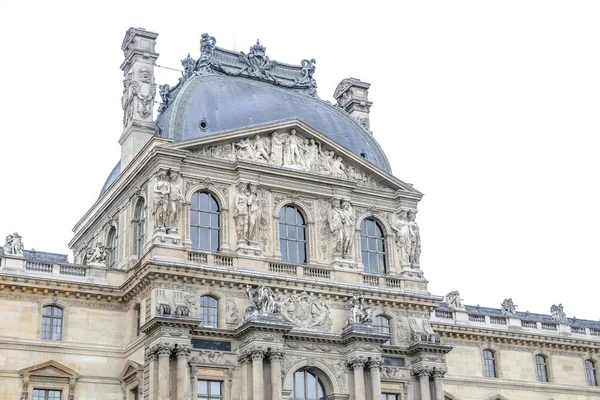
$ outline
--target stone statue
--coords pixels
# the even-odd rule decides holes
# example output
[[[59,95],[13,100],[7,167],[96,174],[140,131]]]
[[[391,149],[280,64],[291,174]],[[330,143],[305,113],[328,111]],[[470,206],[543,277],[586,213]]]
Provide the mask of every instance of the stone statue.
[[[281,135],[277,132],[273,132],[271,136],[271,146],[270,163],[279,166],[283,165],[283,148],[284,144]]]
[[[345,165],[342,158],[338,156],[339,157],[335,157],[332,155],[331,159],[333,160],[332,163],[331,169],[332,175],[339,177],[347,177],[347,175],[345,169]],[[330,153],[333,154],[333,152]]]
[[[343,217],[343,232],[342,253],[345,258],[351,256],[351,252],[354,241],[355,231],[356,228],[354,212],[352,207],[350,201],[346,200],[342,200],[341,205],[341,210]]]
[[[334,255],[339,253],[339,255],[343,254],[344,236],[344,223],[345,217],[343,212],[341,208],[340,200],[335,198],[331,200],[331,208],[329,212],[328,219],[329,226],[334,239],[334,243],[335,243],[333,251]]]
[[[235,143],[235,148],[239,150],[237,150],[237,158],[252,160],[256,158],[256,153],[254,145],[249,141],[249,138],[245,138],[240,141]]]
[[[306,167],[308,171],[314,172],[318,171],[319,157],[319,147],[314,139],[310,139],[306,147],[307,151],[305,162]]]
[[[254,145],[254,155],[255,159],[260,161],[263,160],[267,162],[271,161],[270,160],[269,147],[268,139],[262,138],[258,135],[256,135]]]
[[[457,291],[450,291],[446,296],[446,301],[451,308],[455,309],[464,310],[464,306],[459,292]]]
[[[364,297],[356,293],[352,297],[348,302],[350,308],[351,314],[347,321],[347,325],[362,324],[370,324],[373,322],[372,319],[373,308],[365,306],[364,301]]]
[[[168,212],[170,188],[170,184],[167,179],[167,175],[165,172],[161,172],[158,176],[154,187],[153,208],[152,214],[153,213],[155,220],[155,229],[166,229],[169,223],[168,218]]]
[[[87,264],[92,265],[94,264],[105,265],[106,260],[107,256],[107,249],[101,242],[97,242],[95,246],[88,249],[87,258]]]
[[[249,244],[253,245],[257,245],[259,241],[259,228],[261,219],[262,211],[260,200],[260,192],[257,184],[251,183],[249,186],[247,203],[248,205],[248,232],[247,236]]]
[[[516,314],[516,307],[517,307],[513,302],[512,298],[507,298],[509,299],[505,299],[501,304],[501,307],[502,315],[509,316],[511,316]]]
[[[567,322],[567,317],[562,304],[557,305],[552,305],[551,308],[551,312],[552,318],[553,320],[558,322],[565,323]]]
[[[415,221],[417,210],[410,210],[407,215],[408,219],[409,234],[410,242],[410,252],[409,256],[410,262],[413,267],[419,267],[420,263],[421,245],[420,233],[419,228]]]
[[[16,232],[10,235],[6,236],[5,240],[4,253],[7,255],[23,256],[24,246],[22,242],[22,237]]]
[[[399,260],[402,266],[410,266],[410,251],[411,249],[410,232],[409,224],[406,210],[400,210],[398,214],[398,219],[392,223],[391,227],[394,232],[396,236],[395,240],[396,242],[399,258]]]
[[[274,294],[272,290],[264,285],[261,281],[257,286],[253,288],[248,285],[247,284],[246,291],[252,305],[246,309],[246,318],[259,315],[265,316],[279,313],[279,305],[276,303]]]
[[[234,220],[236,224],[236,228],[237,238],[238,242],[247,242],[248,239],[247,234],[248,230],[249,214],[248,204],[249,198],[249,192],[247,184],[239,184],[237,194],[235,200],[235,205]]]
[[[299,139],[296,135],[296,130],[292,129],[286,140],[284,144],[284,152],[283,163],[287,165],[301,165],[301,157],[300,149],[298,143]]]
[[[170,192],[168,196],[169,207],[168,208],[168,217],[169,223],[167,229],[167,233],[178,233],[178,223],[185,200],[183,195],[179,187],[178,182],[178,176],[176,173],[172,173],[170,177]]]

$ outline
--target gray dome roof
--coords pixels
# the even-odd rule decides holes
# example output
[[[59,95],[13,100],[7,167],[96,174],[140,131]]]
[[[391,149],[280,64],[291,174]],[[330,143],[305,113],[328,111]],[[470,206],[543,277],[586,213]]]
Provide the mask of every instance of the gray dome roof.
[[[283,120],[298,119],[355,153],[362,156],[379,168],[391,173],[389,163],[383,151],[371,134],[343,110],[324,101],[296,91],[279,87],[265,82],[238,77],[219,75],[192,76],[173,95],[174,99],[159,116],[156,122],[161,132],[161,136],[179,141],[194,138],[211,136],[221,132]]]

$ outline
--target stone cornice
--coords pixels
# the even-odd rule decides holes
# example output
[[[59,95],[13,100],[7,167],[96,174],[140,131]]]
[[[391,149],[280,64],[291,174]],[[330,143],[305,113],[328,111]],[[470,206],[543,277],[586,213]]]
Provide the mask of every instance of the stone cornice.
[[[477,327],[445,324],[439,323],[431,323],[432,327],[443,338],[451,340],[454,339],[462,341],[489,342],[521,346],[536,347],[542,344],[548,348],[560,349],[572,351],[587,351],[600,352],[600,342],[591,341],[580,338],[576,338],[561,336],[553,336],[538,334],[530,332],[498,330],[481,327]]]
[[[547,382],[543,383],[493,378],[476,378],[452,375],[448,373],[445,375],[444,384],[449,385],[467,386],[484,388],[488,389],[495,388],[506,390],[520,390],[540,392],[556,395],[557,393],[587,396],[596,396],[600,395],[600,387],[583,386],[581,385],[574,386]]]

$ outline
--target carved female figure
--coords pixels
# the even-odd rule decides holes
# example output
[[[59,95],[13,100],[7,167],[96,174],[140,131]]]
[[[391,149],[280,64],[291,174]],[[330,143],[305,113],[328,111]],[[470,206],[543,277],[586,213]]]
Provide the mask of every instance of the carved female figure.
[[[340,199],[333,199],[331,202],[331,209],[329,213],[328,220],[331,231],[334,237],[335,245],[333,250],[334,254],[342,254],[343,249],[344,235],[344,225],[345,217],[340,206]]]
[[[169,208],[169,220],[168,229],[174,231],[172,232],[177,233],[177,227],[179,218],[184,202],[184,197],[179,187],[178,182],[178,178],[177,174],[173,173],[170,178]]]
[[[353,209],[350,202],[347,200],[342,200],[341,205],[342,213],[344,217],[343,234],[342,254],[345,256],[349,256],[353,245],[355,233],[355,218]]]
[[[167,173],[161,172],[158,176],[154,189],[153,208],[153,214],[155,218],[155,229],[166,228],[168,224],[168,200],[170,192],[170,185],[167,179]]]
[[[279,166],[283,165],[283,141],[280,134],[277,132],[273,132],[271,138],[271,146],[270,163]]]
[[[258,234],[261,216],[262,213],[260,201],[260,194],[258,190],[258,185],[254,184],[250,184],[249,189],[247,202],[248,208],[248,241],[252,244],[258,244]]]
[[[396,237],[396,243],[400,262],[402,266],[410,266],[410,252],[411,248],[410,233],[409,224],[406,210],[401,210],[398,214],[398,218],[391,226],[395,233]]]
[[[249,195],[248,190],[246,185],[240,183],[238,190],[235,200],[235,211],[234,218],[236,225],[236,230],[238,241],[247,241],[248,223],[248,207]]]
[[[256,135],[255,138],[254,149],[255,147],[255,159],[259,161],[261,160],[268,161],[270,160],[270,158],[268,150],[268,141],[266,138],[262,138],[258,135]]]
[[[410,261],[412,266],[419,266],[421,250],[421,242],[419,228],[415,221],[416,217],[416,211],[410,210],[408,213],[408,222],[410,237],[411,246],[410,253]]]
[[[314,139],[310,139],[309,143],[307,145],[306,167],[310,171],[317,171],[318,167],[318,159],[319,149]]]
[[[239,158],[252,160],[256,157],[256,153],[255,148],[248,138],[243,138],[240,142],[236,142],[235,145],[236,148],[240,150],[237,151],[237,157]]]

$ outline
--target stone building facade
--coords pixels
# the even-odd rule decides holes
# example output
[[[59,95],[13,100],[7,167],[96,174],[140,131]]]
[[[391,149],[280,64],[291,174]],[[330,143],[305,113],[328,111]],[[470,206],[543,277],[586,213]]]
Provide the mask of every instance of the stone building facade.
[[[156,33],[131,27],[124,38],[121,159],[108,178],[95,205],[76,223],[71,243],[74,264],[62,255],[27,250],[19,233],[8,235],[0,257],[0,310],[4,322],[0,333],[0,399],[31,400],[191,400],[331,399],[336,400],[600,399],[596,378],[600,340],[600,323],[567,318],[560,304],[548,316],[518,312],[509,298],[498,309],[464,306],[457,291],[441,297],[430,293],[420,264],[421,242],[416,215],[422,193],[392,175],[388,160],[369,129],[369,84],[354,78],[343,79],[334,93],[335,105],[317,97],[314,59],[304,59],[297,66],[270,60],[259,41],[246,53],[221,49],[207,33],[201,36],[199,57],[182,59],[183,72],[178,84],[155,86]],[[162,100],[155,119],[153,103],[157,91]]]

